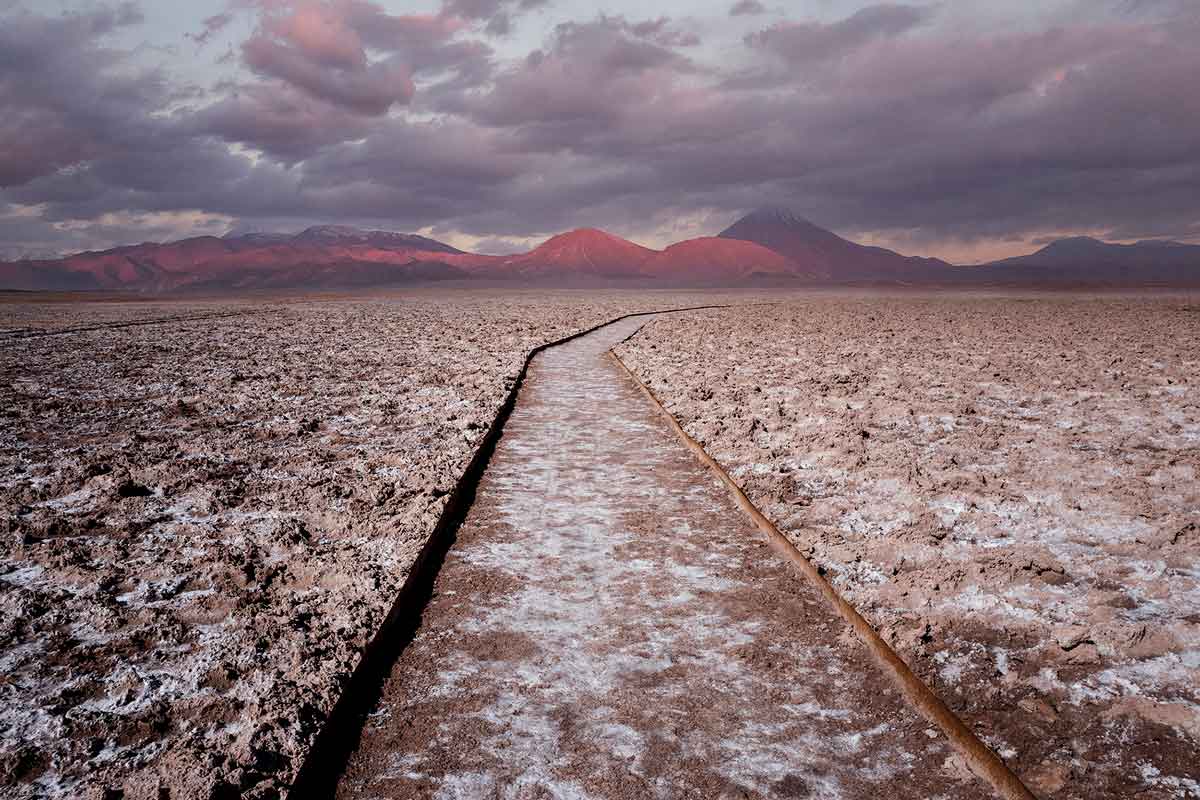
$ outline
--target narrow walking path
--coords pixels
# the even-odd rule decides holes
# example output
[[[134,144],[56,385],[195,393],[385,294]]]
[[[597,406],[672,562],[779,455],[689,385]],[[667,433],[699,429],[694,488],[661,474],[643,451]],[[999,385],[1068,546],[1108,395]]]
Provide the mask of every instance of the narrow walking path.
[[[398,659],[338,789],[338,797],[551,798],[869,798],[974,798],[989,792],[963,769],[944,738],[905,705],[843,623],[789,567],[774,556],[716,479],[682,446],[651,404],[604,353],[647,321],[634,317],[545,352],[537,358],[437,582],[417,635]]]

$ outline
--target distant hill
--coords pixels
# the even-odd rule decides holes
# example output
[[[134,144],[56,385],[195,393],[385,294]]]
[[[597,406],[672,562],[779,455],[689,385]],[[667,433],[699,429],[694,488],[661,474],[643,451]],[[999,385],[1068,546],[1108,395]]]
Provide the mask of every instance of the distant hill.
[[[905,256],[883,248],[859,245],[797,216],[785,209],[765,208],[748,214],[720,233],[721,238],[750,241],[771,249],[792,260],[801,272],[831,283],[927,281],[951,265],[941,260]]]
[[[166,243],[147,243],[99,252],[87,252],[53,260],[31,260],[0,264],[0,289],[126,289],[153,292],[266,288],[334,288],[463,278],[482,258],[422,236],[331,226],[317,226],[293,235],[254,233],[222,238],[207,236]]]
[[[644,266],[645,273],[659,279],[673,281],[689,281],[719,283],[741,283],[770,278],[790,278],[802,281],[810,281],[818,277],[805,271],[792,260],[768,248],[752,242],[714,237],[703,237],[677,243],[656,254]]]
[[[528,253],[503,258],[487,268],[487,275],[530,279],[589,277],[593,278],[626,279],[643,277],[643,266],[655,255],[655,251],[598,229],[583,228],[554,236]]]
[[[787,256],[803,269],[822,276],[829,284],[861,284],[964,288],[1039,288],[1200,287],[1200,246],[1168,241],[1145,241],[1127,245],[1107,243],[1093,238],[1081,237],[1058,240],[1032,254],[976,266],[955,266],[939,259],[905,256],[886,249],[856,244],[782,209],[763,209],[751,213],[721,233],[722,237],[753,241]]]
[[[47,260],[0,264],[0,288],[21,289],[128,290],[153,293],[187,291],[219,292],[258,289],[318,289],[388,286],[443,280],[476,280],[568,285],[604,285],[627,282],[673,285],[750,285],[766,279],[806,282],[815,278],[783,255],[751,242],[710,237],[680,242],[660,252],[590,227],[556,235],[528,253],[509,256],[487,256],[468,253],[436,240],[411,234],[361,230],[343,226],[316,226],[296,234],[251,233],[225,237],[200,237],[164,244],[150,243]]]
[[[1085,268],[1108,267],[1139,268],[1170,266],[1194,267],[1200,264],[1200,245],[1191,245],[1172,241],[1150,240],[1129,244],[1108,243],[1091,237],[1074,237],[1055,241],[1032,254],[991,262],[990,266],[1024,266],[1050,268]]]
[[[1200,246],[1171,241],[1151,240],[1128,244],[1109,243],[1089,237],[1074,237],[1053,242],[1035,253],[998,261],[972,269],[978,276],[1035,283],[1129,286],[1200,286]]]
[[[373,230],[362,230],[345,226],[324,225],[311,227],[292,238],[293,243],[326,246],[353,246],[364,245],[387,250],[464,254],[464,252],[441,242],[419,235]]]
[[[791,260],[767,248],[748,242],[706,237],[679,242],[661,251],[653,250],[597,229],[580,229],[553,237],[529,253],[507,257],[484,268],[477,274],[492,276],[510,276],[515,278],[568,280],[593,279],[655,281],[673,284],[708,284],[735,285],[767,276],[806,277]]]
[[[743,217],[716,237],[702,237],[673,244],[660,252],[598,229],[583,228],[554,236],[528,253],[506,256],[474,255],[425,236],[331,225],[315,226],[296,234],[250,233],[223,237],[197,237],[164,244],[148,243],[51,259],[0,263],[0,289],[43,290],[124,290],[151,293],[190,291],[220,292],[259,289],[320,289],[381,287],[440,281],[494,281],[585,286],[620,284],[676,286],[807,285],[881,285],[972,288],[982,287],[1071,288],[1075,287],[1200,286],[1200,246],[1160,240],[1120,246],[1085,237],[1057,241],[1032,254],[974,267],[956,267],[941,260],[906,256],[886,249],[857,244],[781,209],[762,209]]]

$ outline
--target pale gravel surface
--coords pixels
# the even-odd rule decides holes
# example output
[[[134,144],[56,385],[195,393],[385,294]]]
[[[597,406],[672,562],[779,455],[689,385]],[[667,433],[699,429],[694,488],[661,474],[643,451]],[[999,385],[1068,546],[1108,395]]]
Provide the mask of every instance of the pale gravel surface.
[[[768,308],[707,311],[658,319],[617,351],[694,436],[742,483],[753,500],[816,561],[912,664],[1043,797],[1200,797],[1200,323],[1200,304],[1195,297],[885,298],[829,294],[796,299]]]
[[[697,298],[639,294],[490,294],[477,292],[305,303],[0,304],[0,329],[65,327],[234,310],[250,315],[0,342],[0,794],[13,798],[97,796],[121,788],[132,797],[276,797],[285,789],[368,638],[385,614],[456,481],[491,422],[531,348],[630,311],[693,304]]]

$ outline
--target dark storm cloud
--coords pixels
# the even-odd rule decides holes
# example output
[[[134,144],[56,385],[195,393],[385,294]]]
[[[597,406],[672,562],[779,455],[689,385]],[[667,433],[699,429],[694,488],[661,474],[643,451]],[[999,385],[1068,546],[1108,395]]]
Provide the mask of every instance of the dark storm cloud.
[[[415,73],[431,70],[448,70],[470,73],[483,78],[492,54],[492,49],[480,41],[455,37],[464,30],[464,22],[452,16],[423,14],[409,15],[390,15],[378,4],[364,0],[343,0],[327,6],[341,24],[358,36],[364,48],[398,58]]]
[[[1195,0],[1110,0],[1118,13],[1134,17],[1140,17],[1151,15],[1171,17],[1176,15],[1195,14],[1196,10]]]
[[[729,70],[705,63],[688,30],[672,20],[607,17],[562,23],[527,57],[497,63],[474,21],[521,9],[521,4],[481,3],[432,15],[393,15],[364,0],[272,4],[243,51],[258,74],[189,99],[159,74],[138,69],[105,38],[138,18],[129,5],[62,19],[18,14],[0,26],[0,177],[1,237],[9,237],[36,208],[38,225],[26,224],[22,248],[41,236],[77,245],[90,224],[102,242],[145,214],[146,224],[167,225],[153,214],[220,213],[255,228],[255,221],[339,221],[507,237],[529,236],[587,224],[644,236],[684,215],[701,215],[714,231],[744,209],[779,202],[845,233],[896,230],[914,245],[1065,230],[1109,230],[1127,237],[1200,234],[1200,96],[1192,86],[1200,67],[1200,23],[1195,16],[1122,13],[1045,30],[1024,27],[999,34],[948,26],[924,6],[874,6],[829,23],[793,22],[766,28],[745,43],[742,71],[764,79],[731,81]],[[229,148],[236,143],[260,152],[259,158]]]
[[[409,69],[402,63],[387,61],[370,65],[365,64],[340,66],[310,59],[296,49],[262,38],[256,38],[243,45],[243,57],[247,65],[262,76],[278,78],[285,83],[331,105],[366,115],[382,115],[397,103],[407,103],[416,91]]]
[[[296,189],[295,176],[280,167],[261,163],[256,167],[247,157],[231,155],[223,144],[207,138],[194,138],[168,129],[143,142],[143,147],[116,152],[86,165],[42,177],[5,193],[9,202],[45,205],[44,218],[55,221],[95,219],[113,211],[174,211],[196,209],[236,214],[255,209],[261,214],[259,203],[291,205],[289,197]]]
[[[371,129],[370,118],[381,118],[395,106],[410,104],[417,93],[417,79],[425,81],[421,89],[433,103],[440,96],[476,87],[492,74],[492,49],[480,41],[455,37],[464,25],[458,18],[429,15],[389,15],[377,4],[363,0],[341,0],[331,3],[269,4],[256,33],[242,47],[244,61],[261,76],[278,80],[233,86],[225,98],[196,113],[193,129],[217,135],[228,141],[247,144],[289,163],[297,163],[336,143],[365,138]]]
[[[747,36],[746,43],[772,53],[792,65],[810,64],[841,56],[880,38],[898,35],[917,27],[931,16],[931,10],[923,7],[885,4],[865,8],[845,19],[831,24],[780,22],[771,27]]]
[[[228,141],[248,144],[287,163],[302,161],[324,148],[347,140],[365,137],[370,129],[369,122],[359,115],[323,103],[294,90],[257,84],[235,88],[225,97],[200,110],[189,119],[189,125],[197,134],[210,133]]]
[[[507,37],[512,31],[514,20],[524,12],[549,5],[550,0],[445,0],[442,9],[443,17],[464,19],[483,24],[483,31],[492,37]]]
[[[759,0],[740,0],[731,7],[729,12],[730,16],[752,15],[756,15],[765,13],[767,9]]]
[[[483,20],[489,19],[499,13],[507,13],[511,11],[523,11],[548,6],[551,0],[447,0],[443,4],[443,10],[446,14],[470,19]]]
[[[470,110],[481,123],[513,130],[523,150],[555,158],[557,181],[529,186],[504,211],[468,222],[491,232],[528,231],[529,219],[570,222],[558,209],[578,211],[592,223],[630,224],[622,208],[716,207],[735,211],[765,202],[784,202],[845,231],[921,229],[925,240],[1001,235],[1017,231],[1073,228],[1192,232],[1197,215],[1196,165],[1200,164],[1200,99],[1188,88],[1200,65],[1195,25],[1108,24],[995,36],[964,33],[894,37],[922,16],[862,16],[852,25],[830,25],[840,48],[824,47],[825,54],[854,47],[854,56],[821,73],[767,90],[726,90],[689,82],[693,71],[687,60],[667,50],[636,50],[623,71],[603,68],[610,54],[635,45],[621,25],[594,25],[562,31],[550,51],[500,77],[494,90]]]
[[[487,126],[512,129],[511,143],[527,151],[553,151],[559,148],[581,146],[586,139],[636,135],[637,117],[645,106],[671,93],[679,76],[693,70],[691,63],[671,47],[647,37],[661,38],[666,24],[634,25],[621,18],[603,17],[588,23],[562,23],[556,29],[547,47],[496,75],[490,92],[464,97],[454,109]]]
[[[169,92],[160,75],[146,71],[132,73],[119,69],[123,54],[101,47],[96,39],[142,19],[135,6],[124,4],[112,8],[102,7],[88,13],[52,18],[17,12],[0,26],[0,131],[0,187],[22,184],[37,177],[102,155],[126,139],[130,120],[136,122],[167,99]]]
[[[1187,94],[1185,77],[1200,66],[1188,32],[1130,28],[1094,28],[1007,37],[964,40],[956,59],[934,43],[914,43],[882,49],[843,72],[824,98],[796,128],[810,140],[838,143],[807,159],[808,171],[795,170],[794,199],[845,228],[923,228],[929,237],[995,235],[1014,230],[1096,228],[1121,224],[1158,228],[1166,217],[1181,225],[1196,214],[1191,175],[1200,158],[1196,96]]]
[[[694,32],[680,30],[674,27],[672,20],[668,17],[660,17],[656,19],[626,24],[626,29],[635,36],[651,40],[666,47],[691,47],[701,44],[699,36]]]
[[[235,18],[233,12],[222,12],[222,13],[208,17],[203,22],[202,30],[198,33],[194,34],[187,34],[187,36],[201,46],[207,44],[210,39],[225,29],[233,22]]]
[[[413,123],[391,120],[362,142],[330,149],[307,163],[301,190],[327,202],[333,213],[348,207],[360,214],[378,215],[381,209],[413,226],[436,223],[451,217],[479,212],[495,204],[513,202],[511,186],[537,164],[534,157],[512,153],[502,154],[497,132],[462,123]]]
[[[242,45],[242,57],[248,67],[261,77],[274,78],[318,100],[364,115],[382,115],[397,103],[408,103],[415,91],[409,66],[397,59],[369,60],[362,37],[347,21],[341,7],[313,3],[301,5],[284,13],[267,15],[256,33]]]
[[[396,134],[396,124],[378,119],[393,99],[410,97],[409,71],[434,71],[433,86],[472,86],[489,74],[491,50],[477,41],[451,40],[462,24],[436,16],[387,16],[375,4],[355,1],[282,9],[276,4],[246,46],[249,61],[273,81],[219,87],[205,104],[170,108],[185,96],[156,73],[135,69],[129,54],[105,47],[104,36],[139,19],[134,7],[124,6],[58,19],[23,13],[0,26],[0,91],[7,113],[0,118],[0,179],[8,189],[0,193],[0,202],[24,212],[5,220],[46,237],[45,248],[78,243],[84,222],[102,242],[118,227],[100,219],[115,214],[202,212],[254,218],[344,218],[348,215],[386,216],[390,209],[450,213],[456,204],[432,202],[452,191],[470,194],[467,184],[486,185],[502,162],[452,130],[429,143]],[[375,127],[381,131],[368,153],[380,152],[380,142],[405,143],[408,165],[428,183],[424,196],[411,194],[418,184],[383,168],[396,186],[374,185],[369,165],[361,182],[326,176],[315,161],[309,170],[286,167],[340,143],[365,139]],[[223,142],[246,144],[267,154],[259,161],[231,152]],[[447,150],[447,144],[477,151],[473,159]],[[38,227],[28,221],[31,208],[38,208]],[[435,170],[446,176],[439,191],[433,177]],[[347,146],[338,153],[345,165],[353,148]]]

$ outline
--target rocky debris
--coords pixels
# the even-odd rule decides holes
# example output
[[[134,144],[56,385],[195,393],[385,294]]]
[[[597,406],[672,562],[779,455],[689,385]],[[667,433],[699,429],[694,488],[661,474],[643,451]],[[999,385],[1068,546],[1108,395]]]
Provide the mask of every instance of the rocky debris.
[[[1200,571],[1200,519],[1200,320],[1175,297],[892,298],[827,294],[765,308],[715,310],[658,319],[617,351],[686,427],[932,685],[1045,797],[1176,797],[1200,794]]]
[[[0,342],[0,762],[0,794],[10,797],[278,798],[285,790],[370,637],[380,623],[453,488],[533,347],[632,310],[696,303],[672,297],[471,293],[258,305],[247,315],[108,329]],[[193,304],[12,304],[0,306],[0,327],[48,329],[190,315]]]

